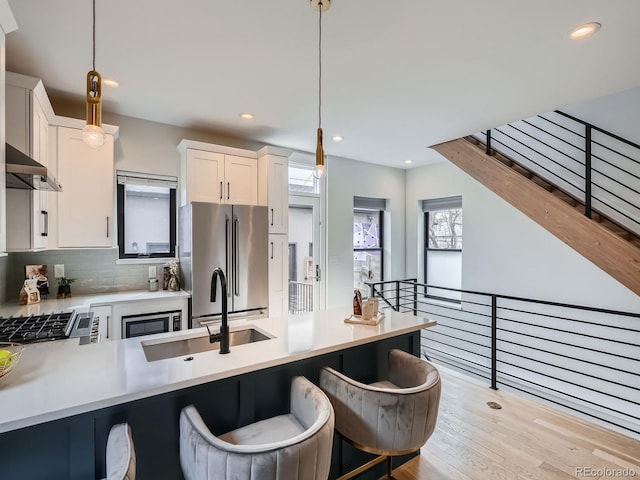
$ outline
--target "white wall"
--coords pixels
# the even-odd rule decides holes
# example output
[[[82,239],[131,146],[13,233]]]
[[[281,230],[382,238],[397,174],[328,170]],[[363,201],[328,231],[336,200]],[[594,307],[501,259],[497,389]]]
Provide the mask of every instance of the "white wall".
[[[635,143],[640,144],[640,131],[638,127],[638,113],[640,109],[640,87],[632,89],[603,97],[579,104],[560,108],[560,110],[603,129],[620,136]]]
[[[464,224],[463,229],[462,288],[467,289],[621,310],[640,311],[640,298],[499,197],[453,165],[446,162],[406,171],[406,276],[411,277],[421,274],[422,257],[420,252],[423,223],[419,202],[424,199],[462,195]]]
[[[375,165],[357,161],[330,157],[327,162],[327,179],[326,190],[327,212],[327,273],[326,277],[327,297],[327,308],[352,305],[353,294],[353,196],[387,199],[387,209],[385,213],[384,252],[385,258],[384,265],[385,279],[393,279],[404,278],[405,250],[405,202],[404,193],[405,183],[403,170]]]
[[[180,169],[180,156],[177,147],[181,140],[186,139],[252,150],[262,148],[264,144],[199,130],[194,128],[184,128],[136,118],[109,113],[105,111],[103,115],[103,123],[119,126],[119,137],[114,146],[115,168],[121,170],[168,175],[179,177]],[[53,108],[57,115],[81,119],[85,117],[84,104],[57,97],[49,92]]]

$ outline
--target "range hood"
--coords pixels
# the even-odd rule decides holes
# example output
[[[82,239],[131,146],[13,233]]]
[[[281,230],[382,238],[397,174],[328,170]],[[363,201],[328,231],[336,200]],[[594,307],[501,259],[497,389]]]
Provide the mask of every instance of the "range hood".
[[[6,147],[6,188],[34,190],[44,190],[60,192],[62,188],[53,176],[48,172],[47,168],[9,144],[7,142]]]

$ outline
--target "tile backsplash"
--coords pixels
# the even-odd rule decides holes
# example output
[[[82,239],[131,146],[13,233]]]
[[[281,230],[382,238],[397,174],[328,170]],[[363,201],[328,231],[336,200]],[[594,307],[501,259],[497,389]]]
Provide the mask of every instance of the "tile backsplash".
[[[115,249],[80,249],[76,250],[50,250],[38,252],[19,252],[11,253],[6,257],[0,257],[0,297],[1,303],[17,301],[19,293],[25,278],[24,266],[46,264],[48,268],[48,275],[51,294],[55,297],[57,289],[54,273],[54,264],[64,264],[65,277],[78,279],[72,285],[72,293],[79,294],[108,293],[121,291],[146,289],[150,265],[157,265],[157,276],[162,276],[162,264],[149,263],[141,264],[116,264],[119,252]]]

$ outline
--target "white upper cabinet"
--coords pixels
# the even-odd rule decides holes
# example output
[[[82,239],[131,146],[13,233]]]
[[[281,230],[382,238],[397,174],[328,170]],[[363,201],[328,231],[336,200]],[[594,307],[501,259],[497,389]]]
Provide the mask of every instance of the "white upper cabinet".
[[[114,246],[113,234],[114,230],[114,140],[112,135],[105,134],[105,144],[98,148],[89,147],[82,141],[82,130],[73,128],[58,127],[58,180],[62,186],[63,191],[58,194],[58,246],[62,248],[108,247]]]
[[[266,147],[258,151],[259,160],[259,204],[268,206],[269,216],[269,233],[276,234],[286,234],[288,231],[288,160],[287,156],[289,151],[275,147]]]
[[[230,155],[225,155],[225,179],[226,195],[225,199],[226,203],[233,204],[258,205],[258,167],[256,158],[248,158]]]
[[[224,203],[225,159],[223,154],[205,151],[189,149],[186,153],[186,160],[184,163],[186,170],[186,189],[187,201],[182,203],[196,202]]]
[[[49,154],[50,121],[55,115],[41,81],[31,77],[7,72],[6,91],[6,142],[51,170]],[[49,226],[54,220],[49,207],[58,193],[44,190],[24,190],[10,187],[7,191],[7,250],[24,250],[49,248],[56,245],[51,239]],[[15,186],[21,183],[15,181]]]
[[[191,202],[201,202],[254,205],[258,205],[258,166],[255,152],[187,140],[183,140],[178,147],[182,155],[181,162],[181,173],[180,200],[182,206]]]

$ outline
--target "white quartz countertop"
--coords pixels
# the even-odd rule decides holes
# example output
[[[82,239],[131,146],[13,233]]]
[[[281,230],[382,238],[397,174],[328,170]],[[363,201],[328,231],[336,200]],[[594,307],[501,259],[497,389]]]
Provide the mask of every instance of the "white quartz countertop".
[[[0,433],[164,393],[233,376],[396,336],[433,326],[435,322],[419,317],[386,310],[384,319],[376,326],[346,324],[343,319],[350,314],[350,308],[341,308],[281,318],[268,318],[248,321],[240,320],[230,322],[231,330],[253,326],[275,338],[251,344],[232,346],[230,354],[222,355],[216,350],[193,354],[193,361],[184,361],[185,356],[150,362],[146,360],[141,342],[156,342],[163,339],[179,339],[208,333],[204,328],[79,346],[79,339],[71,339],[27,345],[18,363],[10,374],[0,380]]]
[[[87,311],[91,306],[102,305],[106,305],[123,302],[136,301],[150,301],[158,299],[162,299],[182,297],[187,298],[190,294],[184,291],[173,292],[162,290],[152,292],[145,290],[130,291],[85,295],[74,295],[73,297],[64,299],[56,299],[54,294],[50,298],[31,305],[20,305],[16,302],[0,305],[0,316],[33,315],[73,310],[82,311]]]

